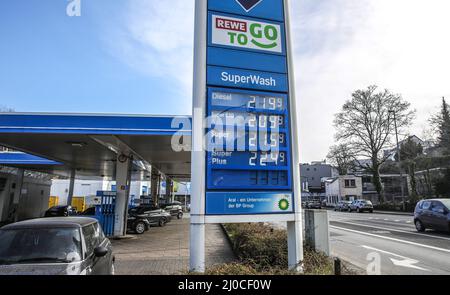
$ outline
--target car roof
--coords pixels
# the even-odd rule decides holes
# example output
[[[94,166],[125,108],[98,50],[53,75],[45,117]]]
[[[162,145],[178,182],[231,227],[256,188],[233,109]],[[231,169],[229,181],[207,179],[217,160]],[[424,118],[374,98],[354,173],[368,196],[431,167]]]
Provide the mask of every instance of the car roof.
[[[1,228],[3,230],[19,229],[34,228],[79,228],[97,222],[97,220],[92,218],[84,217],[56,217],[52,218],[42,218],[29,220],[15,223],[7,225]]]
[[[448,199],[445,198],[441,199],[428,199],[422,200],[419,202],[430,201],[440,201],[441,202],[445,200],[450,200]]]

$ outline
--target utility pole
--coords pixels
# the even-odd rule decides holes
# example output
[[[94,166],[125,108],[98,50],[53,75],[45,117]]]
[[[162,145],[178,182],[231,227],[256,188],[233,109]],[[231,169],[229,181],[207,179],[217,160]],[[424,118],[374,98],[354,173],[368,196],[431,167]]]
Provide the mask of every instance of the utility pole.
[[[403,211],[406,211],[406,203],[404,191],[403,174],[403,173],[401,165],[401,157],[399,140],[398,133],[397,123],[396,116],[396,112],[392,110],[388,112],[391,113],[393,113],[394,117],[394,122],[396,138],[397,152],[398,160],[400,175],[401,195],[403,203]]]

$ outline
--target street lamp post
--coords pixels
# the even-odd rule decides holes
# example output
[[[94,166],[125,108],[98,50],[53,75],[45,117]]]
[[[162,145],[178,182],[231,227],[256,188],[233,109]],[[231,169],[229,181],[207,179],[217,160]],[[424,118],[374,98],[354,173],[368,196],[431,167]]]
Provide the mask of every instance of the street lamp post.
[[[403,211],[406,211],[406,206],[404,190],[403,177],[403,173],[401,165],[401,160],[400,147],[399,143],[398,132],[396,116],[396,112],[393,110],[392,110],[388,112],[391,113],[393,113],[394,118],[394,122],[396,138],[397,154],[399,166],[400,176],[401,193],[401,197],[403,202]]]

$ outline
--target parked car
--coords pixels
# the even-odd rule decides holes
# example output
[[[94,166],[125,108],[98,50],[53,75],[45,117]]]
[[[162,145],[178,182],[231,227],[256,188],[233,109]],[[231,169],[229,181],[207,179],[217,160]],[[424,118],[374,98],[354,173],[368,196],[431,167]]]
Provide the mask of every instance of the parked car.
[[[148,216],[144,214],[140,215],[141,214],[132,214],[134,215],[129,215],[127,219],[127,229],[132,231],[139,235],[142,234],[150,229],[151,225],[148,219]]]
[[[306,203],[306,208],[309,209],[322,209],[322,203],[319,201],[310,201]]]
[[[86,216],[95,216],[96,212],[96,208],[95,207],[91,207],[87,209],[79,214],[79,215]]]
[[[72,216],[77,214],[77,211],[71,206],[55,206],[50,208],[46,211],[44,216],[47,217],[59,217]]]
[[[140,205],[140,206],[133,208],[129,209],[129,217],[127,218],[134,217],[139,216],[139,217],[147,219],[150,224],[150,226],[163,226],[167,223],[171,221],[172,218],[170,214],[163,209],[154,207],[149,205]]]
[[[432,200],[423,200],[419,202],[416,206],[414,214],[414,221],[416,228],[418,232],[424,232],[428,228],[441,231],[450,231],[450,199],[434,199]]]
[[[366,212],[366,211],[372,213],[373,213],[373,205],[371,201],[367,200],[354,200],[349,206],[349,212],[355,211],[359,213]]]
[[[114,263],[115,259],[110,241],[105,236],[97,220],[84,217],[58,217],[56,218],[44,218],[20,222],[4,226],[0,230],[0,274],[19,275],[101,275],[114,274]]]
[[[176,202],[166,204],[162,206],[163,207],[161,208],[170,213],[171,216],[176,216],[178,220],[179,219],[182,219],[183,215],[183,210],[182,206],[180,202],[174,201]]]
[[[336,205],[334,209],[334,211],[340,211],[340,212],[344,211],[348,211],[350,210],[350,206],[352,202],[350,201],[339,201]]]

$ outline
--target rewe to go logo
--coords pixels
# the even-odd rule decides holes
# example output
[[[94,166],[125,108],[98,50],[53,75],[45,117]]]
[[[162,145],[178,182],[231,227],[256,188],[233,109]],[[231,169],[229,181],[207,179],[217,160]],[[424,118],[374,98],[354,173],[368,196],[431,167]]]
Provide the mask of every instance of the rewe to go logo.
[[[222,16],[214,15],[212,17],[212,42],[213,44],[261,50],[273,52],[282,53],[281,32],[281,25],[244,19],[240,19]]]

